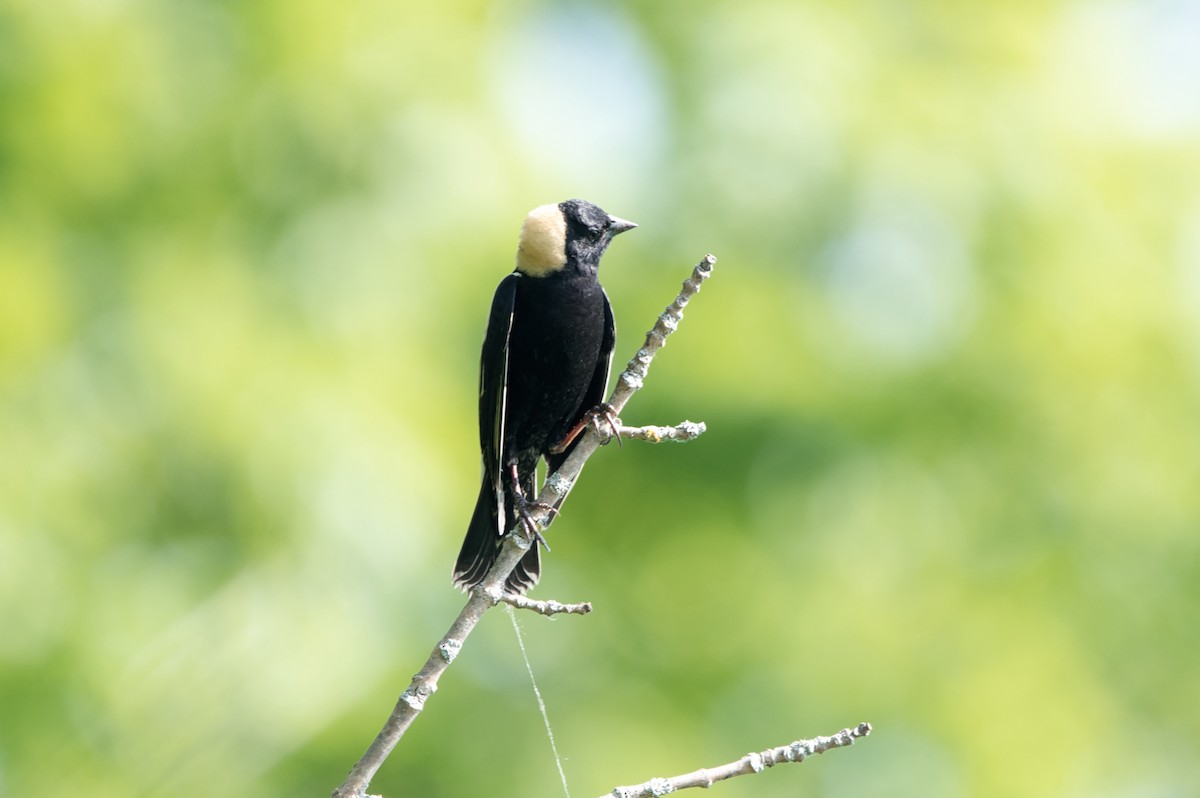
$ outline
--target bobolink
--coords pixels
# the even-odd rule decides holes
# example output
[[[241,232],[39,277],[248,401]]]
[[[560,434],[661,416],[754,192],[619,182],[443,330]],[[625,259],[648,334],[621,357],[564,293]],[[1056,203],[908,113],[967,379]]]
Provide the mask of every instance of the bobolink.
[[[536,208],[527,215],[521,230],[514,272],[501,281],[494,296],[481,353],[479,396],[479,418],[483,473],[479,496],[454,571],[454,584],[468,590],[480,582],[498,555],[503,534],[526,515],[526,505],[534,499],[537,461],[544,456],[551,473],[560,466],[575,444],[566,437],[604,399],[615,340],[615,324],[609,300],[598,280],[599,261],[614,236],[637,226],[582,200],[575,199]],[[507,579],[506,590],[522,594],[539,581],[541,556],[535,543]]]

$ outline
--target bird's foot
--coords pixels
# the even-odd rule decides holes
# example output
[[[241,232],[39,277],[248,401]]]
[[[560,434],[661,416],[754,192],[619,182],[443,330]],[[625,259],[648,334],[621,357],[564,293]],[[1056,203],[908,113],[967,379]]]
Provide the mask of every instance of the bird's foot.
[[[536,510],[543,510],[547,512],[549,518],[558,513],[558,509],[551,505],[541,502],[528,500],[523,497],[517,497],[514,503],[514,509],[518,519],[528,536],[542,546],[548,553],[551,549],[541,533],[541,525],[532,517],[532,512]]]
[[[533,511],[544,510],[551,518],[559,512],[557,507],[543,502],[529,499],[520,485],[516,465],[512,463],[510,472],[515,514],[528,536],[541,545],[548,553],[551,549],[541,533],[541,528],[531,515]]]
[[[620,448],[622,444],[619,428],[620,420],[616,415],[614,408],[605,401],[586,412],[578,423],[570,429],[562,441],[549,450],[550,454],[555,455],[565,452],[589,424],[595,424],[600,435],[602,445],[615,437]]]

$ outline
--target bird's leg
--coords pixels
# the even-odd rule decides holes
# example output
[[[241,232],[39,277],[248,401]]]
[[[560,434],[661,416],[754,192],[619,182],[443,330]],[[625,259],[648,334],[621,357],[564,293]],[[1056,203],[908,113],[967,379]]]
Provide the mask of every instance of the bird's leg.
[[[545,503],[534,501],[527,498],[520,482],[517,463],[512,461],[509,466],[510,471],[511,489],[514,500],[514,510],[526,533],[549,552],[550,548],[541,533],[537,524],[533,519],[530,511],[534,509],[544,509],[552,515],[558,512],[557,508]]]
[[[563,440],[551,448],[548,452],[555,455],[563,453],[587,427],[590,424],[595,423],[599,425],[601,421],[607,424],[610,437],[617,440],[619,448],[622,444],[619,429],[619,419],[616,415],[613,407],[606,402],[601,402],[600,404],[584,413],[580,421],[569,430]],[[607,439],[602,442],[607,443]]]

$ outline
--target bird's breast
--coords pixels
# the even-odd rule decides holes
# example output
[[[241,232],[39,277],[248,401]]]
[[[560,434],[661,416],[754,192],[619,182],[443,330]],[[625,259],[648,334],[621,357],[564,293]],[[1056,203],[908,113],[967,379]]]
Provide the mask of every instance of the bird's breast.
[[[544,449],[548,444],[546,440],[581,412],[581,403],[600,361],[605,324],[604,293],[595,280],[567,280],[551,282],[532,279],[523,280],[516,298],[508,351],[507,390],[508,430],[522,448]]]

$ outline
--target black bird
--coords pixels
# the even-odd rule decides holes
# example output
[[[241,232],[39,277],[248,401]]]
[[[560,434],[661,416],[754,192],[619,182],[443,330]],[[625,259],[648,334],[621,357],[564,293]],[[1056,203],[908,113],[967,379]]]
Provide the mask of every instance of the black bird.
[[[561,465],[575,444],[565,437],[604,399],[615,340],[615,324],[609,300],[598,280],[599,261],[614,236],[637,226],[582,200],[574,199],[531,210],[521,228],[515,271],[501,281],[494,296],[481,353],[479,396],[479,418],[483,473],[479,497],[454,570],[454,584],[468,590],[479,584],[498,555],[503,533],[526,516],[528,503],[533,502],[537,461],[544,456],[551,472]],[[522,594],[540,579],[540,556],[536,542],[509,576],[505,589]]]

